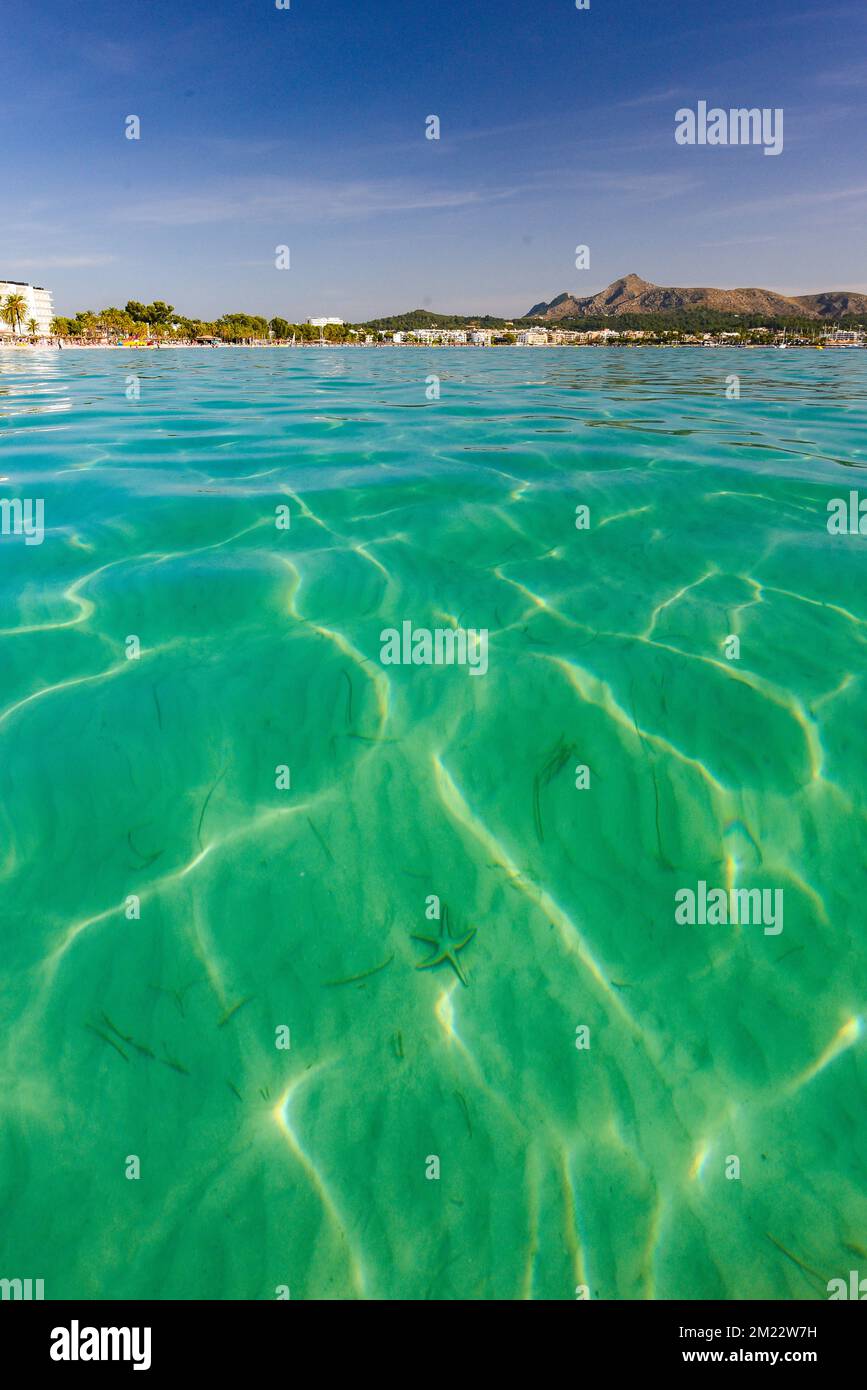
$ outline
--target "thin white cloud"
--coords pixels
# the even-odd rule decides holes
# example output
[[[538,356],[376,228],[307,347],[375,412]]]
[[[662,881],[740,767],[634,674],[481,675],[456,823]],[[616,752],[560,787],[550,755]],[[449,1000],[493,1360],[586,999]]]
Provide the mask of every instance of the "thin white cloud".
[[[16,257],[15,264],[22,269],[35,269],[86,268],[106,265],[116,260],[114,255],[105,254],[87,255],[48,254],[40,257]]]
[[[433,188],[394,181],[318,182],[270,182],[244,185],[233,179],[228,185],[199,192],[180,194],[158,193],[114,209],[113,218],[118,221],[167,226],[188,226],[230,222],[249,223],[283,219],[288,224],[300,222],[320,222],[417,211],[453,210],[511,197],[518,189],[477,189]]]
[[[862,87],[867,86],[867,63],[862,62],[820,72],[815,77],[816,83],[823,86],[831,86],[837,88],[851,86]]]
[[[822,191],[814,189],[772,197],[760,198],[736,204],[727,203],[724,214],[728,217],[742,213],[773,212],[803,206],[812,207],[821,204],[846,204],[858,199],[867,198],[867,184],[862,183],[846,188],[831,189]],[[720,214],[718,206],[708,206],[697,213],[698,217],[709,216],[718,219]]]
[[[720,248],[778,242],[779,238],[771,235],[748,237],[739,237],[728,239],[703,241],[698,243],[699,246],[709,248]]]
[[[101,36],[88,35],[74,41],[74,48],[83,59],[104,73],[127,75],[135,70],[140,60],[140,54],[133,45]]]
[[[673,174],[669,171],[657,173],[638,173],[578,170],[575,176],[576,186],[582,190],[589,189],[610,195],[626,195],[635,201],[650,202],[682,195],[690,190],[703,186],[703,180],[687,173]]]
[[[670,87],[659,89],[613,104],[618,109],[625,109],[641,107],[665,101],[672,101],[682,98],[687,92],[687,88],[680,86]]]

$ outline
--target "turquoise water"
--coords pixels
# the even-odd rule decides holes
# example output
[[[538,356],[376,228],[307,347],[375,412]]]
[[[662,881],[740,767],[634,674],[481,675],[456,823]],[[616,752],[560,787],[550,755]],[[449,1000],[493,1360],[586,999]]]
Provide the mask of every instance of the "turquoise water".
[[[44,543],[0,536],[0,871],[2,875],[0,1277],[44,1277],[46,1298],[206,1298],[443,1299],[614,1299],[826,1297],[825,1281],[867,1269],[864,1010],[866,537],[828,535],[826,503],[859,487],[867,460],[867,354],[694,350],[0,352],[0,497],[44,500]],[[380,632],[409,620],[415,628],[488,630],[486,675],[458,665],[382,665]],[[783,890],[784,926],[677,924],[675,893],[700,884]],[[428,941],[446,931],[467,984]]]

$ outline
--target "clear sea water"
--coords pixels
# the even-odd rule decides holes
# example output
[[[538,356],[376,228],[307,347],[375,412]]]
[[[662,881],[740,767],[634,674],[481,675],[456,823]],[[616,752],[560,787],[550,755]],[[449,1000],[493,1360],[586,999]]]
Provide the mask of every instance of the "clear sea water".
[[[826,1298],[825,1281],[867,1269],[865,983],[866,537],[828,535],[827,501],[867,485],[867,353],[686,350],[316,350],[0,353],[0,497],[45,500],[44,543],[0,536],[0,866],[3,923],[0,974],[0,1276],[44,1278],[46,1298],[272,1299],[288,1286],[293,1299],[571,1300],[583,1284],[594,1299]],[[382,666],[379,633],[403,623],[489,630],[487,675],[454,666]],[[784,927],[677,924],[674,893],[698,885],[784,890]],[[447,961],[427,969],[430,894],[446,906],[466,984]]]

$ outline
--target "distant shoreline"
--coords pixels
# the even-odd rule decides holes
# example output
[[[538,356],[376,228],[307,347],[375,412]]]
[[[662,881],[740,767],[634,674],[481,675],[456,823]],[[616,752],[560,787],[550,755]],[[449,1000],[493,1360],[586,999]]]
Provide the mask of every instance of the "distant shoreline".
[[[310,341],[302,343],[270,342],[203,344],[184,342],[172,342],[151,346],[139,346],[111,343],[85,343],[44,341],[40,343],[0,343],[0,352],[28,353],[116,351],[134,353],[168,351],[197,351],[204,352],[280,350],[305,351],[326,349],[330,351],[366,351],[393,350],[481,352],[492,351],[500,352],[591,349],[596,350],[627,349],[679,349],[772,350],[815,351],[848,349],[865,350],[866,343],[840,343],[733,341],[722,342],[710,338],[702,341],[679,341],[653,342],[622,339],[616,341],[520,344],[436,344],[384,341],[376,343],[341,343]]]

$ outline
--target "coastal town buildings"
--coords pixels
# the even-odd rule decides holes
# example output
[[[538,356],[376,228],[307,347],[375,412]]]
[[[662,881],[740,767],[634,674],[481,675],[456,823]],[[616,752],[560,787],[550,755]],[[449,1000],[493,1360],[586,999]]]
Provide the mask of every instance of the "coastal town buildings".
[[[433,345],[449,346],[466,345],[469,337],[467,330],[431,328],[392,332],[390,335],[381,332],[380,336],[389,337],[394,344],[400,345],[409,342],[428,346]]]
[[[826,347],[865,347],[865,341],[864,332],[845,330],[837,328],[824,339]]]
[[[24,282],[5,281],[0,281],[0,306],[11,295],[20,295],[25,301],[27,306],[21,320],[20,333],[27,334],[30,319],[35,319],[38,326],[38,335],[47,337],[51,331],[51,323],[54,316],[52,293],[43,287]],[[0,337],[12,335],[17,331],[3,319],[0,319]]]
[[[328,326],[343,326],[345,321],[341,318],[335,317],[312,317],[307,321],[310,326],[321,328]]]
[[[547,345],[548,341],[548,330],[535,327],[521,331],[518,336],[518,343],[523,346],[538,346]]]

